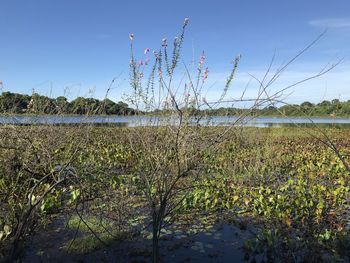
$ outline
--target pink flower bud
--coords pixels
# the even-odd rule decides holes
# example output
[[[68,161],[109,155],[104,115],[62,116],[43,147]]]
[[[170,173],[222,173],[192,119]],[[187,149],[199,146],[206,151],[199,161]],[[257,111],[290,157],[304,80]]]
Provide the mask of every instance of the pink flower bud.
[[[153,51],[153,53],[157,60],[159,57],[159,56],[157,51]]]
[[[205,81],[208,77],[209,71],[207,67],[203,75],[203,81]]]
[[[200,57],[199,64],[199,68],[201,69],[205,62],[205,56],[204,51],[203,51]]]
[[[151,49],[147,48],[144,50],[144,54],[146,55],[150,50]]]

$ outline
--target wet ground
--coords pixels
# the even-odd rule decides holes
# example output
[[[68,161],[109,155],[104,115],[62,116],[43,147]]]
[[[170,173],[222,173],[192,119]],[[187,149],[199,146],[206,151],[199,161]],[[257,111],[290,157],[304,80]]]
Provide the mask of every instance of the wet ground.
[[[160,249],[162,262],[244,262],[245,255],[243,248],[244,241],[253,237],[251,231],[223,221],[219,221],[209,227],[202,228],[195,224],[186,228],[187,230],[177,228],[173,226],[164,231],[160,243]],[[141,235],[121,241],[117,241],[110,245],[90,252],[77,254],[67,251],[67,244],[76,237],[77,232],[73,230],[67,230],[64,219],[57,219],[44,230],[35,235],[27,244],[22,262],[73,262],[151,262],[151,244],[150,235]]]

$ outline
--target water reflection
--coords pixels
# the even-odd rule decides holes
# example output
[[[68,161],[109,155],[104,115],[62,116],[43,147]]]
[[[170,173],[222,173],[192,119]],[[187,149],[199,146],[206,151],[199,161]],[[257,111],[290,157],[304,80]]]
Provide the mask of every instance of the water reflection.
[[[82,125],[86,124],[98,126],[126,127],[143,126],[152,126],[170,124],[176,125],[179,119],[168,117],[136,116],[60,116],[56,115],[48,116],[30,116],[12,115],[10,116],[0,116],[0,124],[23,125]],[[255,127],[271,127],[275,128],[284,127],[293,127],[296,125],[304,127],[311,127],[315,124],[320,127],[346,128],[350,128],[350,119],[344,118],[314,118],[310,119],[306,118],[294,118],[274,117],[276,118],[265,117],[253,118],[249,117],[242,119],[233,116],[229,117],[223,116],[208,117],[210,118],[193,119],[192,124],[198,123],[203,126],[228,126],[234,124]]]

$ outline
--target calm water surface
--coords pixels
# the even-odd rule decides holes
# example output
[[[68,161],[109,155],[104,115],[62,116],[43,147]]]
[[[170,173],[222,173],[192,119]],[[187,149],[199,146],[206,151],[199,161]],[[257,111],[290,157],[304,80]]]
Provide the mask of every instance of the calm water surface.
[[[91,124],[102,125],[109,124],[122,127],[144,126],[161,125],[172,123],[176,124],[179,120],[162,117],[140,116],[60,116],[54,115],[50,116],[30,116],[13,115],[9,116],[0,116],[0,124],[26,125],[39,124]],[[235,124],[257,127],[286,127],[296,125],[306,126],[315,124],[326,127],[333,127],[350,128],[350,118],[297,118],[275,117],[263,117],[238,119],[237,117],[215,116],[208,118],[204,118],[198,121],[201,125],[214,126],[225,126]],[[194,124],[197,120],[193,120]]]

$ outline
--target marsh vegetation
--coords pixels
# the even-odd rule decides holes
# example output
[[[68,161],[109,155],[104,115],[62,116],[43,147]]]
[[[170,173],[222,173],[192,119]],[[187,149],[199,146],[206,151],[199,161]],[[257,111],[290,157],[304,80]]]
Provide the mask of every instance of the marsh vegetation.
[[[242,55],[234,58],[220,97],[212,101],[204,96],[204,88],[209,74],[204,51],[190,71],[180,56],[189,20],[185,18],[178,37],[169,46],[166,38],[162,40],[160,48],[151,55],[148,47],[138,60],[134,51],[134,35],[130,33],[130,80],[131,92],[126,98],[127,104],[118,103],[109,106],[124,108],[120,112],[132,111],[136,118],[142,118],[141,112],[149,113],[150,125],[135,127],[121,127],[97,126],[80,123],[73,125],[37,125],[19,126],[8,124],[0,126],[0,253],[2,261],[118,261],[170,261],[198,260],[217,261],[224,260],[274,262],[323,262],[349,260],[349,176],[350,132],[345,129],[323,129],[311,123],[311,127],[269,128],[243,127],[244,119],[260,115],[263,109],[276,110],[282,115],[287,114],[278,108],[271,108],[283,102],[285,90],[298,84],[325,74],[336,66],[337,62],[306,79],[299,80],[280,90],[271,89],[274,83],[290,64],[315,44],[322,35],[272,73],[273,60],[262,79],[253,78],[258,84],[256,98],[245,98],[244,93],[236,99],[225,100],[235,76]],[[203,120],[217,110],[222,115],[232,115],[231,111],[220,106],[244,102],[250,107],[235,113],[235,120],[228,125],[203,125]],[[105,114],[109,101],[105,99],[90,109],[85,102],[73,108],[81,110],[74,113],[87,115]],[[49,104],[40,96],[34,93],[25,110],[35,109],[35,113],[44,113]],[[304,111],[297,108],[302,117],[309,119],[312,112]],[[58,116],[67,112],[53,104]],[[333,112],[338,103],[332,102],[330,106]],[[166,120],[165,124],[159,122],[159,115]],[[179,77],[183,80],[180,85],[174,80]]]
[[[136,243],[143,260],[149,260],[151,244],[146,242],[140,248],[140,240],[152,238],[152,207],[149,202],[156,202],[158,188],[167,183],[161,178],[153,178],[155,185],[150,188],[145,183],[142,172],[154,171],[150,159],[165,156],[172,159],[173,149],[159,152],[159,145],[167,143],[161,140],[170,132],[165,128],[139,128],[136,132],[128,130],[138,128],[93,128],[88,132],[71,127],[44,127],[1,127],[1,178],[0,182],[1,198],[1,244],[3,258],[15,245],[16,255],[26,256],[26,248],[36,249],[36,257],[43,256],[48,259],[58,253],[65,259],[71,255],[90,255],[99,250]],[[260,258],[273,261],[308,261],[349,260],[349,240],[349,172],[333,151],[316,139],[298,128],[280,129],[243,128],[230,131],[226,140],[213,150],[207,149],[191,161],[200,163],[195,169],[181,175],[181,182],[175,186],[173,199],[168,204],[176,204],[169,215],[164,216],[162,230],[159,234],[160,243],[176,239],[176,232],[182,242],[201,233],[209,233],[219,223],[240,229],[241,247],[232,246],[232,250],[240,250],[246,252],[246,259]],[[345,161],[349,161],[349,130],[326,130],[332,137]],[[59,230],[62,240],[50,241],[57,251],[43,250],[47,243],[31,245],[31,240],[38,238],[41,232],[51,235]],[[157,151],[149,150],[145,154],[140,138],[147,138]],[[202,133],[204,145],[206,136],[219,128],[205,128]],[[166,260],[169,251],[161,246],[160,256]],[[179,162],[188,162],[182,154]],[[125,255],[133,256],[131,247]],[[166,167],[169,173],[173,167]],[[121,253],[114,257],[123,257]]]

